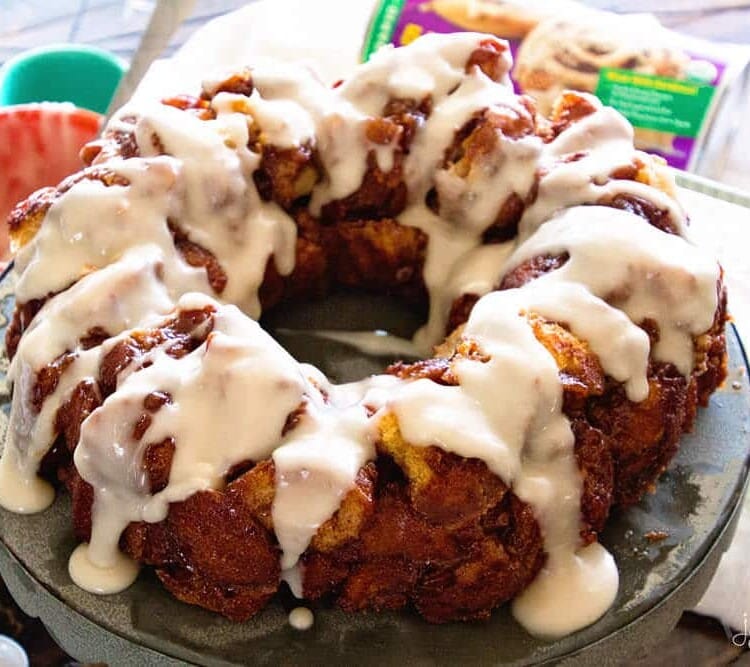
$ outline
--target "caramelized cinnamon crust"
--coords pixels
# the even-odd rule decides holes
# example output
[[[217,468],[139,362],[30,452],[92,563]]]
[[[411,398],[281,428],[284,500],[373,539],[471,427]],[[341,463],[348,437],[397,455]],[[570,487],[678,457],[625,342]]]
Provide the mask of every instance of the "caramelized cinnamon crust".
[[[256,483],[252,470],[230,484],[222,491],[200,491],[183,502],[171,504],[167,518],[161,522],[132,524],[123,535],[121,545],[125,552],[141,562],[153,566],[161,581],[180,600],[218,612],[234,620],[245,620],[261,610],[277,590],[280,573],[278,548],[271,534],[256,518],[244,495],[245,488]]]
[[[425,290],[422,278],[422,270],[428,241],[426,235],[417,228],[404,226],[389,217],[377,220],[358,220],[340,223],[324,231],[325,246],[331,257],[332,280],[339,285],[376,291],[414,299],[425,298]]]

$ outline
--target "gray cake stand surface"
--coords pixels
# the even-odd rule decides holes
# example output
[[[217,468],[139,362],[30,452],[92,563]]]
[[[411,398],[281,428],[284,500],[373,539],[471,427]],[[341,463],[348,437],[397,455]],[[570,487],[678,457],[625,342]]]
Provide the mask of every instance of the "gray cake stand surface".
[[[235,623],[172,598],[147,570],[127,592],[107,597],[92,596],[73,585],[67,573],[67,558],[76,544],[70,527],[70,501],[63,493],[46,512],[26,517],[0,511],[0,574],[23,611],[40,619],[67,653],[84,662],[106,661],[112,665],[143,665],[340,664],[538,664],[615,665],[667,636],[684,610],[695,605],[705,590],[732,535],[748,476],[748,435],[750,428],[748,373],[740,341],[731,327],[728,331],[730,379],[699,414],[694,433],[685,437],[678,455],[654,492],[633,508],[614,514],[601,538],[617,559],[621,579],[617,602],[597,623],[551,644],[531,637],[514,621],[507,608],[498,609],[486,623],[428,625],[412,613],[346,614],[331,608],[315,607],[315,626],[303,633],[288,625],[288,612],[299,603],[283,592],[261,614],[244,624]],[[339,295],[318,304],[291,307],[266,319],[267,326],[301,329],[387,329],[406,336],[417,325],[421,315],[384,298]],[[302,360],[320,364],[323,371],[339,381],[376,371],[383,366],[384,359],[363,358],[360,352],[342,343],[324,342],[314,336],[298,334],[282,341]],[[7,321],[13,306],[12,284],[6,279],[0,286],[0,310]],[[0,433],[7,427],[8,391],[3,372],[0,376]],[[664,531],[668,536],[655,543],[646,538],[648,531]],[[0,359],[0,371],[7,369],[7,359]]]

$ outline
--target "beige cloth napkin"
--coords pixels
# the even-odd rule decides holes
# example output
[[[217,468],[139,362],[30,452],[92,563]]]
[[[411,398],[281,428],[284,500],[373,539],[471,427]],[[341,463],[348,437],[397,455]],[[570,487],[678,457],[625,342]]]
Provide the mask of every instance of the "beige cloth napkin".
[[[750,209],[741,207],[688,191],[683,191],[681,199],[691,214],[691,230],[697,243],[713,250],[723,265],[729,293],[729,307],[740,336],[746,346],[750,344],[750,261],[747,256],[750,249]],[[750,626],[750,567],[748,559],[750,552],[750,494],[745,500],[733,542],[723,556],[714,578],[700,603],[694,610],[699,613],[717,617],[726,627],[745,632],[746,624]]]

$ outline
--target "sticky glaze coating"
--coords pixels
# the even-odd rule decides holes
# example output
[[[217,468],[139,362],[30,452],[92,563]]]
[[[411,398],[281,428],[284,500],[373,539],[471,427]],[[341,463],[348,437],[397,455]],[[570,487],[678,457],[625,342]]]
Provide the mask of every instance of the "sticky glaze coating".
[[[83,543],[69,563],[72,578],[96,593],[123,589],[137,574],[133,562],[149,566],[179,599],[243,621],[262,609],[284,580],[300,598],[333,601],[346,610],[415,608],[429,622],[481,619],[510,599],[517,619],[534,635],[557,637],[594,622],[610,607],[617,593],[617,569],[597,538],[612,508],[636,503],[657,481],[696,414],[725,376],[725,298],[720,267],[687,240],[687,218],[660,163],[633,148],[632,129],[620,115],[586,94],[564,92],[546,118],[508,86],[509,52],[504,42],[472,33],[425,36],[404,49],[385,49],[332,90],[302,67],[261,66],[206,82],[201,93],[123,108],[99,140],[84,149],[85,170],[19,204],[8,220],[17,249],[17,305],[6,339],[14,391],[9,440],[0,463],[0,504],[17,511],[39,511],[52,500],[49,482],[61,482],[72,495],[74,534]],[[295,361],[251,319],[288,299],[322,297],[333,284],[389,293],[429,306],[429,318],[414,341],[435,355],[349,385],[334,385],[315,368]]]

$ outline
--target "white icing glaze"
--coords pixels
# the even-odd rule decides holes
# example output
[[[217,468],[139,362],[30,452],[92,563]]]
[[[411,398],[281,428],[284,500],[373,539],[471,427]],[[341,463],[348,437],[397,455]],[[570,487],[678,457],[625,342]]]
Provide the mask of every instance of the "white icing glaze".
[[[120,261],[87,275],[65,292],[64,298],[49,300],[31,323],[21,340],[7,376],[14,384],[15,397],[11,409],[8,440],[3,455],[3,460],[12,454],[28,489],[40,488],[41,480],[36,479],[37,467],[56,437],[54,422],[57,411],[78,384],[88,378],[93,379],[98,373],[99,349],[82,350],[78,340],[92,329],[101,325],[109,335],[116,335],[148,318],[170,310],[172,303],[158,274],[163,265],[161,252],[157,246],[146,246],[127,251]],[[38,413],[31,402],[32,390],[37,381],[37,373],[65,352],[73,353],[74,357],[70,365],[64,369],[53,393],[46,398]]]
[[[371,151],[375,152],[379,164],[385,171],[389,170],[392,160],[393,145],[379,146],[366,141],[364,125],[368,119],[350,104],[343,102],[335,106],[333,110],[324,117],[318,125],[316,146],[326,178],[315,186],[310,207],[314,214],[319,214],[323,205],[329,201],[343,198],[353,193],[361,184],[366,171],[367,154]]]
[[[474,294],[481,296],[497,288],[499,280],[500,271],[515,248],[515,241],[476,246],[455,262],[451,269],[445,290],[448,299],[453,300],[464,294]]]
[[[598,543],[592,543],[566,559],[556,572],[549,565],[545,566],[534,581],[513,601],[512,608],[515,618],[532,634],[549,639],[559,638],[595,622],[614,602],[618,589],[618,572],[614,560],[607,550]]]
[[[8,444],[8,438],[0,463],[0,506],[10,511],[23,514],[33,514],[44,510],[53,502],[55,495],[53,487],[47,482],[36,475],[36,468],[31,475],[20,465],[16,448]]]
[[[297,607],[290,612],[289,617],[289,624],[297,630],[305,631],[310,629],[314,623],[314,617],[313,613],[310,609],[303,607]]]
[[[219,113],[215,120],[203,121],[173,107],[156,103],[144,113],[136,126],[136,136],[142,155],[148,155],[155,150],[151,140],[154,133],[165,151],[179,160],[179,185],[182,196],[172,200],[169,214],[188,235],[190,239],[219,257],[228,280],[222,295],[226,300],[238,304],[256,318],[261,314],[257,293],[263,278],[267,262],[272,256],[279,272],[283,275],[290,273],[294,266],[296,227],[292,219],[274,203],[262,202],[252,181],[252,172],[259,166],[259,156],[248,150],[248,118],[239,112]]]
[[[8,430],[9,435],[2,458],[10,456],[10,452],[14,451],[14,459],[29,488],[37,488],[32,482],[42,460],[54,441],[57,434],[55,428],[55,418],[58,410],[79,383],[96,375],[98,368],[98,350],[79,351],[71,364],[62,373],[53,393],[45,399],[41,410],[37,413],[30,399],[37,381],[36,371],[27,365],[19,365],[14,378],[14,394],[20,397],[12,402]]]
[[[176,250],[166,223],[173,189],[176,183],[178,166],[171,158],[160,157],[144,160],[114,161],[107,166],[130,181],[130,186],[112,185],[108,187],[97,181],[82,180],[60,197],[49,210],[42,226],[32,241],[16,255],[16,269],[20,276],[16,289],[16,297],[22,303],[65,289],[83,276],[117,261],[128,249],[155,244],[162,252],[163,278],[170,291],[179,293],[192,290],[210,291],[204,271],[187,266]],[[112,225],[118,231],[112,234]]]
[[[361,467],[374,457],[374,441],[377,433],[373,432],[366,409],[359,402],[349,406],[326,404],[322,397],[310,397],[300,422],[272,454],[276,473],[276,489],[272,513],[274,530],[283,554],[281,564],[283,570],[293,567],[319,527],[335,513]]]
[[[249,97],[227,93],[219,93],[214,99],[211,106],[218,111],[241,111],[250,115],[262,130],[261,140],[265,143],[284,148],[297,147],[315,139],[315,125],[309,113],[298,102],[294,101],[295,97],[278,99],[265,99],[256,88]]]
[[[459,386],[442,386],[427,380],[417,380],[398,389],[386,404],[396,414],[403,437],[412,444],[437,446],[467,458],[478,458],[511,486],[519,498],[532,507],[542,532],[547,559],[544,572],[544,584],[532,583],[531,588],[539,586],[559,592],[569,579],[580,558],[579,547],[581,479],[573,450],[574,438],[568,421],[562,412],[562,388],[553,358],[536,338],[523,313],[528,289],[489,293],[477,303],[465,327],[464,335],[477,340],[489,361],[458,360],[454,369],[459,379]],[[591,622],[603,614],[612,602],[617,589],[617,576],[612,579],[610,569],[602,568],[602,575],[594,578],[606,590],[601,596],[582,599],[581,618]],[[529,602],[520,621],[531,630],[546,621],[545,611]],[[540,294],[540,304],[551,307]],[[577,305],[575,299],[563,305]],[[597,570],[592,566],[590,574],[597,575]],[[645,375],[645,363],[639,370]],[[579,313],[575,322],[582,322]]]
[[[301,562],[298,561],[294,566],[285,570],[282,570],[280,578],[281,580],[287,583],[291,592],[296,598],[301,599],[304,597],[303,590],[304,568]]]
[[[322,388],[324,395],[314,390],[309,391],[305,411],[296,427],[290,431],[272,455],[276,471],[276,491],[272,511],[274,530],[283,554],[281,562],[282,570],[289,571],[296,566],[300,555],[304,552],[319,527],[337,511],[344,496],[352,487],[360,468],[375,457],[374,445],[378,432],[369,412],[384,404],[384,392],[399,384],[396,378],[389,376],[376,376],[359,382],[335,386],[328,382],[317,370],[307,365],[301,365],[310,372],[311,385]],[[287,580],[293,586],[298,577],[290,576]]]
[[[566,282],[564,274],[556,274],[555,279],[528,285],[518,297],[526,310],[541,315],[547,319],[567,325],[574,335],[587,342],[590,349],[598,358],[605,372],[614,379],[623,383],[629,400],[640,402],[648,396],[647,372],[650,342],[646,333],[630,321],[621,310],[608,306],[606,302],[593,295],[585,286],[577,282]],[[510,298],[511,292],[501,292],[505,298]]]
[[[151,366],[127,376],[104,402],[83,424],[74,459],[81,476],[94,487],[93,523],[89,554],[92,562],[100,567],[110,567],[117,553],[117,543],[122,530],[132,521],[160,521],[166,516],[169,503],[184,500],[196,492],[216,487],[234,463],[261,460],[269,456],[278,442],[287,417],[302,401],[305,385],[296,362],[253,321],[245,317],[234,306],[223,306],[215,315],[213,329],[205,343],[179,360],[162,353]],[[162,491],[152,495],[141,463],[145,446],[174,438],[175,448],[168,484]],[[166,392],[172,400],[152,415],[152,422],[140,441],[135,441],[132,434],[133,426],[144,409],[142,400],[153,391]]]
[[[478,245],[478,240],[474,234],[457,233],[444,221],[422,204],[415,204],[404,211],[399,217],[399,222],[420,228],[429,235],[428,248],[423,269],[423,279],[430,297],[428,321],[415,335],[415,343],[423,353],[428,353],[432,346],[441,340],[443,336],[451,301],[451,295],[458,286],[445,279],[453,268],[460,265]],[[497,278],[496,270],[490,280]]]
[[[497,153],[476,160],[465,179],[441,164],[457,130],[483,109],[501,115],[527,113],[504,82],[494,83],[477,68],[465,72],[467,59],[486,34],[427,35],[405,50],[384,49],[338,89],[329,89],[302,67],[267,65],[251,70],[255,90],[249,97],[219,92],[211,102],[216,118],[209,121],[161,104],[140,103],[113,120],[111,127],[132,128],[124,119],[132,110],[141,158],[109,161],[105,166],[129,184],[108,186],[86,179],[72,186],[49,210],[38,234],[16,257],[19,302],[53,295],[25,331],[9,374],[15,388],[9,440],[0,463],[0,504],[16,511],[41,511],[52,499],[51,488],[35,474],[54,439],[56,412],[80,381],[95,382],[102,356],[134,329],[158,325],[169,309],[215,308],[208,339],[194,351],[176,360],[158,345],[139,363],[119,372],[116,391],[84,421],[73,462],[94,489],[92,544],[77,548],[68,564],[74,581],[88,590],[111,593],[128,585],[137,572],[116,548],[122,531],[131,521],[161,521],[170,503],[185,500],[197,491],[222,488],[226,472],[238,463],[273,458],[276,473],[272,520],[282,554],[283,577],[300,596],[304,576],[299,559],[319,527],[337,511],[363,465],[374,458],[378,419],[392,410],[407,441],[481,459],[533,508],[542,531],[547,560],[544,570],[513,606],[519,622],[536,634],[559,636],[597,620],[615,598],[618,577],[611,556],[597,544],[582,549],[579,540],[581,479],[573,451],[573,433],[562,409],[562,387],[555,362],[528,325],[529,312],[563,324],[588,344],[609,376],[623,385],[631,401],[647,396],[648,337],[637,325],[647,318],[659,324],[660,337],[651,357],[674,364],[685,376],[693,369],[693,338],[710,328],[717,304],[718,266],[680,237],[664,234],[633,214],[590,204],[620,192],[638,196],[667,211],[679,232],[685,234],[686,215],[670,197],[643,183],[608,179],[615,170],[635,163],[631,129],[619,114],[601,107],[545,145],[537,136],[513,140],[498,134]],[[335,387],[316,369],[296,362],[238,308],[214,302],[204,268],[190,267],[175,248],[170,223],[217,258],[228,281],[221,295],[255,317],[261,313],[257,295],[269,260],[283,276],[295,268],[296,224],[277,204],[261,201],[252,179],[261,157],[247,147],[251,129],[267,144],[282,148],[310,145],[325,173],[312,194],[311,212],[358,189],[372,151],[382,172],[393,168],[396,144],[375,145],[365,137],[366,124],[393,98],[420,101],[430,95],[433,111],[417,129],[403,168],[409,201],[398,221],[422,229],[429,237],[423,277],[430,296],[430,316],[415,341],[423,350],[442,339],[451,303],[464,293],[482,295],[464,329],[490,359],[455,361],[458,387],[381,376]],[[512,194],[526,202],[539,176],[538,195],[521,219],[518,242],[483,246],[482,236]],[[519,289],[494,292],[503,274],[536,255],[569,253],[567,264]],[[152,495],[142,460],[146,446],[172,438],[175,447],[168,484]],[[37,414],[30,400],[38,371],[66,351],[74,356]],[[132,432],[147,396],[156,390],[169,395],[138,442]],[[95,326],[113,336],[102,345],[84,350],[80,341]],[[318,333],[361,345],[373,342],[355,334]],[[439,197],[440,217],[427,208],[425,198],[434,187]],[[575,595],[583,600],[573,615],[565,602]],[[304,406],[294,426],[284,431],[289,415]]]
[[[569,253],[571,258],[563,267],[538,279],[541,285],[559,281],[576,282],[587,286],[592,293],[622,310],[634,322],[640,325],[646,318],[655,321],[659,327],[659,339],[652,352],[657,360],[673,363],[683,375],[688,375],[693,368],[694,354],[692,337],[708,330],[712,324],[718,299],[717,288],[720,270],[716,261],[680,237],[663,233],[638,216],[612,208],[590,206],[569,209],[541,226],[535,235],[519,247],[508,263],[508,269],[537,255]]]
[[[536,164],[543,143],[536,135],[513,140],[496,133],[502,149],[485,156],[475,156],[468,177],[462,178],[440,167],[446,148],[452,143],[455,132],[467,123],[475,113],[488,108],[498,115],[528,115],[511,90],[495,83],[478,69],[464,78],[456,90],[438,103],[423,126],[418,131],[405,165],[405,179],[413,202],[420,202],[434,183],[441,201],[441,216],[456,226],[467,228],[467,233],[479,235],[496,219],[502,205],[510,194],[516,192],[524,200],[534,182]]]
[[[114,335],[139,324],[145,316],[166,313],[173,307],[173,303],[159,275],[163,267],[162,254],[157,246],[147,245],[126,252],[120,261],[87,275],[67,290],[63,299],[53,299],[46,303],[25,331],[9,370],[9,376],[14,379],[20,365],[26,364],[37,370],[63,353],[75,349],[82,334],[99,326],[106,326],[107,333]]]
[[[479,33],[464,32],[448,34],[428,34],[417,40],[407,49],[396,49],[389,45],[382,48],[357,70],[357,75],[346,80],[340,88],[341,95],[352,102],[357,108],[370,115],[377,115],[391,98],[419,100],[429,95],[436,99],[441,99],[450,94],[464,80],[466,67],[470,55],[487,36]],[[512,65],[508,48],[502,56],[505,67],[502,85],[510,88],[510,82],[507,75]]]
[[[89,544],[83,543],[78,545],[71,555],[68,564],[69,574],[74,583],[86,591],[96,594],[113,594],[121,592],[130,586],[136,580],[139,570],[139,564],[118,551],[111,565],[105,567],[97,566],[89,556]]]
[[[630,166],[640,154],[633,148],[633,128],[621,114],[609,107],[603,107],[595,96],[584,95],[597,110],[569,126],[548,144],[544,145],[540,159],[541,175],[535,203],[526,209],[519,225],[519,239],[523,240],[531,235],[537,227],[555,213],[565,208],[585,203],[596,203],[602,196],[623,192],[640,195],[660,208],[669,211],[671,219],[681,234],[686,232],[686,217],[679,204],[668,195],[655,188],[633,181],[617,180],[610,183],[610,175],[619,168]]]
[[[421,101],[429,96],[435,108],[423,126],[417,129],[416,137],[405,166],[405,179],[411,201],[420,202],[431,185],[434,169],[458,129],[476,112],[500,101],[515,108],[518,104],[513,96],[507,76],[510,66],[508,50],[503,55],[505,75],[501,84],[494,83],[476,67],[466,74],[466,65],[471,54],[487,36],[474,33],[455,33],[447,35],[426,35],[412,44],[409,49],[396,50],[386,45],[357,70],[357,76],[349,78],[335,91],[337,99],[335,109],[318,127],[318,149],[330,179],[316,189],[312,204],[313,211],[317,212],[325,202],[347,196],[359,186],[365,171],[367,152],[374,151],[381,171],[389,171],[392,166],[394,145],[381,146],[362,140],[362,124],[370,117],[379,116],[390,99]],[[475,217],[487,216],[487,209],[499,209],[499,203],[479,196],[476,190],[465,197],[473,200],[484,199],[479,206],[471,207]]]

